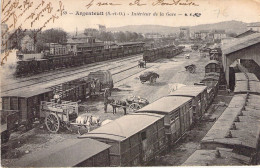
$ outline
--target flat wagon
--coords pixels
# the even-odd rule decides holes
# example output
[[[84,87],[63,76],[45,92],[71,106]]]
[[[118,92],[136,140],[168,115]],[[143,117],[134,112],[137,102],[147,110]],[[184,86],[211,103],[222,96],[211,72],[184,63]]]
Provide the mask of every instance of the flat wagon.
[[[41,150],[28,155],[24,157],[18,161],[11,166],[18,167],[108,167],[110,164],[109,151],[110,145],[91,139],[85,138],[87,139],[68,139],[50,146],[46,149]]]
[[[193,117],[192,98],[188,97],[172,96],[166,96],[168,97],[163,97],[135,112],[137,113],[160,114],[165,116],[164,119],[165,132],[167,139],[167,144],[170,146],[174,144],[189,130],[193,120]]]
[[[163,122],[164,118],[164,115],[141,113],[132,113],[117,119],[109,123],[90,132],[79,137],[80,138],[89,138],[97,140],[111,145],[110,152],[110,166],[133,166],[144,165],[153,159],[165,150],[165,131]]]

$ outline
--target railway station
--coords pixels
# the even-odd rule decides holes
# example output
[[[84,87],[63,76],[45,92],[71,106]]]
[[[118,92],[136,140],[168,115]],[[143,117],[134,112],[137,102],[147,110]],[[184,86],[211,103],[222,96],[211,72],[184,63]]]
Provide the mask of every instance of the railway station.
[[[4,76],[1,85],[1,160],[4,167],[95,167],[126,166],[192,166],[245,165],[259,165],[260,161],[259,145],[260,115],[260,83],[259,79],[260,51],[260,32],[243,33],[225,43],[216,38],[214,42],[202,41],[198,42],[190,39],[189,34],[189,28],[180,28],[183,37],[179,39],[173,39],[162,41],[162,37],[153,39],[148,38],[121,42],[115,41],[106,42],[94,37],[96,31],[91,29],[82,34],[74,33],[66,42],[60,43],[51,42],[44,44],[45,49],[40,53],[34,53],[24,46],[26,50],[20,50],[11,56],[15,59],[14,63],[5,67],[11,69],[13,73]],[[29,34],[23,41],[31,42]],[[201,37],[205,31],[194,33]],[[106,32],[102,25],[99,34]],[[212,37],[221,31],[214,30]]]

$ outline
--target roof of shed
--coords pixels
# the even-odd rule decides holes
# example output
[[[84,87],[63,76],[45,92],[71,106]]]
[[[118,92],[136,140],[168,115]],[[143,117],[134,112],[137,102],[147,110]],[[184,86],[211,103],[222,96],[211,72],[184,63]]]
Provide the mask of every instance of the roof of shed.
[[[250,46],[255,44],[260,43],[260,33],[255,33],[250,35],[249,35],[238,39],[234,41],[232,41],[229,43],[223,46],[222,45],[222,50],[225,55],[226,53],[226,55],[237,51]]]
[[[139,132],[151,125],[159,120],[165,116],[157,114],[139,113],[132,113],[119,118],[111,122],[92,131],[79,137],[80,138],[97,138],[108,139],[118,141],[122,141]]]
[[[91,139],[68,139],[64,141],[51,146],[47,149],[42,150],[38,152],[33,153],[30,155],[24,157],[13,165],[14,166],[25,167],[23,166],[30,167],[70,167],[75,166],[80,163],[107,149],[111,146],[110,145]]]
[[[238,165],[246,165],[250,164],[250,157],[245,156],[232,152],[232,149],[224,148],[216,148],[219,150],[220,154],[221,157],[218,158],[214,155],[216,154],[216,150],[197,150],[181,165],[184,166],[211,166]]]
[[[259,110],[249,108],[248,109],[246,105],[246,111],[241,111],[243,112],[243,116],[239,116],[240,122],[236,122],[235,124],[237,128],[236,130],[230,130],[230,128],[234,121],[235,117],[239,114],[242,109],[241,107],[230,107],[226,108],[226,109],[206,135],[202,140],[201,143],[209,142],[214,143],[230,144],[240,146],[244,146],[249,147],[255,149],[257,148],[258,141],[260,128],[260,115]],[[231,138],[225,138],[225,137],[229,130],[231,133],[233,137]]]

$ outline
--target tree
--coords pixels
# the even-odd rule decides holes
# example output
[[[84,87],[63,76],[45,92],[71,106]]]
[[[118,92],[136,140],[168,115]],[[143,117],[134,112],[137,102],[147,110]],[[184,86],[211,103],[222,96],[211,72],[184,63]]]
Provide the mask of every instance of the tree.
[[[99,35],[99,31],[96,29],[90,28],[88,28],[84,30],[84,34],[87,36],[92,36],[97,38]]]

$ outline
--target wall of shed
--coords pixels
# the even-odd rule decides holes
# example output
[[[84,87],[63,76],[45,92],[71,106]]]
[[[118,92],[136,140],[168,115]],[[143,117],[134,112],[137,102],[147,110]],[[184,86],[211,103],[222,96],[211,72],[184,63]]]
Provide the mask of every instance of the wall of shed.
[[[240,59],[245,59],[254,60],[260,67],[260,43],[253,45],[235,52],[228,54],[223,54],[222,60],[225,74],[226,82],[227,80],[227,84],[229,87],[229,67],[235,60]]]

